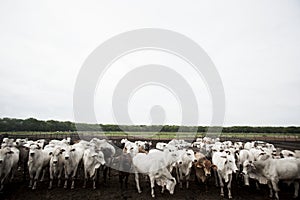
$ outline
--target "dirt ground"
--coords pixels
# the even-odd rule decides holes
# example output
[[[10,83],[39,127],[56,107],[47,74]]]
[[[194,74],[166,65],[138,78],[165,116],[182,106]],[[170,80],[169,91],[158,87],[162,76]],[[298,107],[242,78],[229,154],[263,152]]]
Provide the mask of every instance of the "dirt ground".
[[[52,190],[48,190],[48,181],[38,183],[37,190],[33,191],[28,187],[28,181],[24,182],[22,179],[21,172],[18,173],[14,181],[6,184],[4,190],[0,195],[1,200],[11,199],[14,200],[20,199],[37,200],[41,199],[42,200],[48,199],[49,200],[69,200],[73,199],[77,200],[102,199],[122,199],[145,200],[152,199],[150,192],[150,184],[147,179],[140,177],[140,182],[143,192],[139,195],[135,187],[134,174],[130,175],[128,189],[121,190],[119,185],[117,172],[113,170],[112,171],[111,177],[107,184],[103,184],[103,176],[101,175],[96,190],[92,190],[92,181],[88,182],[87,189],[82,189],[83,181],[78,179],[75,183],[75,189],[73,190],[69,189],[57,188],[57,181],[54,181]],[[211,177],[209,184],[208,190],[206,193],[204,185],[196,183],[194,180],[194,175],[191,175],[190,189],[180,189],[178,185],[176,185],[175,192],[172,196],[166,190],[164,194],[161,194],[159,186],[155,186],[156,199],[170,199],[205,200],[228,199],[226,188],[225,191],[225,198],[221,198],[219,194],[220,190],[214,184],[214,177]],[[233,180],[232,189],[233,200],[259,200],[270,199],[268,196],[268,187],[264,185],[258,192],[254,186],[248,187],[243,186],[239,187],[235,181]],[[293,185],[289,186],[281,185],[281,190],[279,194],[281,199],[292,199],[294,188],[293,190]]]

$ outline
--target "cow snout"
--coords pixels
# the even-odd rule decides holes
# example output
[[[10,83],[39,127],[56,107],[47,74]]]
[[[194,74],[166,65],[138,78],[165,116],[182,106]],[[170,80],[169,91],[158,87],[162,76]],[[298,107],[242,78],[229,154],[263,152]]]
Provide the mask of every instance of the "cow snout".
[[[69,158],[69,156],[65,156],[65,160],[68,160]]]
[[[53,161],[54,164],[58,164],[57,163],[56,159],[55,161]]]
[[[195,159],[194,158],[194,162],[197,162],[199,160]]]
[[[179,161],[179,164],[182,164],[182,161]]]
[[[32,152],[31,151],[30,156],[34,156],[34,152]]]

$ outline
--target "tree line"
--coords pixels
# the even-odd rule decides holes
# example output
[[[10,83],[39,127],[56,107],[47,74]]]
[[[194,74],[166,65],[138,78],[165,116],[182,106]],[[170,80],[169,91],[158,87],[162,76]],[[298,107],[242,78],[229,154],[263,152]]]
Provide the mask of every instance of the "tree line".
[[[161,126],[155,125],[125,125],[103,124],[96,124],[76,123],[68,121],[63,121],[49,120],[45,121],[32,118],[25,119],[5,118],[0,118],[0,132],[21,131],[35,131],[44,132],[67,131],[71,132],[78,131],[106,131],[104,132],[113,131],[143,132],[179,132],[206,132],[209,127],[205,126],[187,126],[165,125]],[[285,127],[278,127],[264,126],[260,127],[244,126],[234,126],[230,127],[223,127],[222,130],[223,133],[300,133],[300,127],[293,126]],[[220,127],[211,127],[212,131],[216,130]]]

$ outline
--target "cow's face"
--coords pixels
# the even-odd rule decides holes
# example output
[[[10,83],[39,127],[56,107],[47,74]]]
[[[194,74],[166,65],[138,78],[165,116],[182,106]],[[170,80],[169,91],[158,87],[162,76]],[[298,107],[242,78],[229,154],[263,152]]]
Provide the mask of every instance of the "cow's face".
[[[42,148],[37,144],[31,144],[29,148],[29,155],[30,157],[34,157],[36,155],[37,151],[41,151]]]
[[[5,138],[4,137],[1,145],[1,148],[8,147],[12,147],[13,145],[14,139]]]
[[[255,167],[252,162],[253,161],[246,160],[243,164],[243,169],[242,173],[244,178],[244,184],[247,186],[249,186],[249,177],[248,172],[250,172],[250,171],[255,169]]]
[[[216,165],[212,165],[211,161],[207,159],[201,159],[196,163],[196,167],[198,168],[202,168],[206,177],[212,176],[211,175],[211,169],[212,169],[216,170],[217,168],[217,166]]]
[[[238,169],[236,165],[234,156],[232,155],[227,155],[227,159],[225,163],[229,169],[233,171],[235,174],[238,170]]]
[[[197,162],[196,158],[195,157],[195,152],[194,154],[193,150],[190,150],[190,149],[186,151],[186,154],[189,160],[189,161],[193,162]]]
[[[166,189],[171,193],[169,194],[174,194],[174,192],[176,184],[176,179],[174,178],[169,180],[168,178],[166,181]]]
[[[11,151],[11,148],[7,147],[3,148],[1,148],[0,151],[0,165],[2,165],[7,157],[14,153],[15,152]]]
[[[16,139],[16,145],[18,146],[22,146],[28,141],[27,137],[26,139],[22,139],[18,138],[20,139]]]
[[[123,150],[124,153],[129,153],[133,154],[138,153],[138,146],[134,143],[129,142],[128,144],[127,142]]]
[[[71,146],[68,146],[61,149],[61,150],[63,157],[65,160],[69,160],[73,153],[76,152],[76,149]]]
[[[96,160],[97,164],[95,168],[99,168],[101,164],[102,165],[103,165],[105,164],[104,155],[102,151],[98,151],[100,152],[94,152],[92,155],[92,157]]]
[[[56,148],[54,151],[49,153],[50,154],[52,158],[51,158],[54,165],[56,165],[59,161],[60,158],[62,154],[62,152],[60,148]]]

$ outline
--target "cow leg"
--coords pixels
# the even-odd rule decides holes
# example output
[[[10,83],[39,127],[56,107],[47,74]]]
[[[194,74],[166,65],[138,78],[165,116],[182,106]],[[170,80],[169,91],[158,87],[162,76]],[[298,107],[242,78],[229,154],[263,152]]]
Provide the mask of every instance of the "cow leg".
[[[97,170],[95,170],[95,173],[93,177],[93,188],[95,191],[96,187],[96,180],[97,174]]]
[[[17,165],[13,167],[11,171],[11,174],[10,181],[11,183],[13,179],[16,171],[17,171],[18,166]]]
[[[51,166],[49,172],[50,180],[48,189],[52,189],[53,177],[53,169],[52,171]]]
[[[249,176],[250,175],[246,174],[244,176],[244,184],[245,186],[249,186],[250,185],[249,182]]]
[[[279,189],[278,186],[278,180],[274,179],[272,180],[271,180],[273,191],[274,189],[275,194],[275,198],[278,199],[279,199],[278,193]]]
[[[67,187],[69,175],[68,174],[66,168],[65,168],[64,172],[65,170],[65,178],[64,187],[66,190]]]
[[[107,183],[107,179],[108,167],[106,166],[104,166],[103,174],[104,180],[105,185]]]
[[[42,179],[41,177],[40,182],[43,182],[45,177],[46,169],[42,169],[43,173],[42,174]]]
[[[2,191],[4,186],[4,180],[6,179],[3,178],[2,177],[1,181],[0,185],[1,183],[0,187],[0,191]]]
[[[273,190],[271,182],[267,181],[269,182],[267,183],[269,188],[269,197],[272,198],[273,196]],[[257,181],[256,184],[258,185]]]
[[[259,192],[260,188],[259,183],[256,179],[255,183],[256,187],[256,191],[257,189]],[[272,186],[270,185],[271,190],[272,188]],[[272,192],[273,192],[273,191],[272,190]]]
[[[58,182],[57,186],[60,187],[61,183],[62,171],[64,170],[60,169],[58,175]]]
[[[84,169],[84,179],[83,188],[86,188],[86,183],[88,178],[88,174],[87,169]]]
[[[31,189],[33,182],[34,176],[34,172],[32,171],[30,171],[29,174],[30,177],[29,186]]]
[[[186,177],[186,187],[188,190],[189,186],[189,183],[190,173],[188,173],[188,175]]]
[[[27,163],[25,162],[21,164],[23,165],[23,181],[26,181],[27,165]]]
[[[77,173],[78,164],[77,166],[75,166],[71,179],[72,179],[71,189],[74,189],[76,175]]]
[[[125,179],[125,187],[127,190],[128,186],[128,183],[129,173],[126,172]]]
[[[37,169],[34,179],[34,184],[33,182],[32,190],[35,190],[36,189],[36,185],[41,171],[43,169],[40,168],[38,169]]]
[[[176,166],[175,168],[176,170],[177,180],[180,186],[181,189],[182,187],[182,183],[181,178],[182,180],[181,175],[181,169],[180,171],[179,166]]]
[[[121,191],[123,188],[123,175],[121,173],[123,172],[119,172],[119,181]]]
[[[299,183],[296,179],[296,181],[294,181],[294,187],[295,191],[294,189],[294,194],[293,198],[297,198],[298,196],[299,187]]]
[[[231,184],[233,175],[231,173],[229,176],[229,180],[227,185],[228,191],[228,198],[231,199],[232,199],[231,188]]]
[[[140,188],[139,181],[139,177],[138,172],[135,172],[135,176],[136,186],[139,194],[140,193],[142,192]]]
[[[205,192],[208,192],[208,180],[207,178],[204,182],[205,186]]]
[[[155,181],[154,176],[149,175],[151,190],[151,194],[154,199],[155,196],[155,190],[154,192]]]
[[[218,172],[215,170],[213,170],[215,179],[215,185],[217,188],[219,184],[218,183]]]
[[[220,194],[223,198],[224,196],[224,192],[223,188],[224,186],[223,182],[222,177],[220,174],[220,173],[217,172],[218,177],[219,177],[220,190]]]

